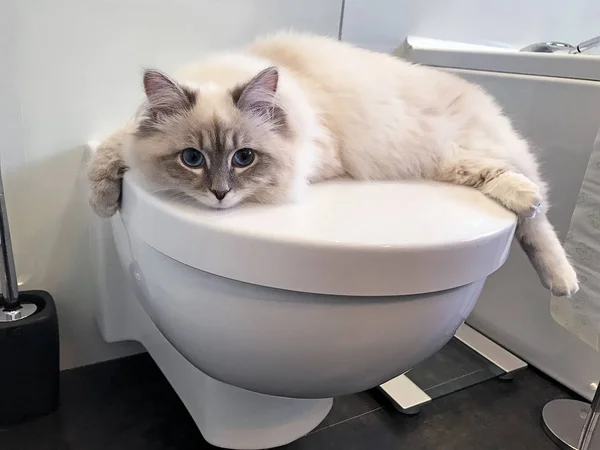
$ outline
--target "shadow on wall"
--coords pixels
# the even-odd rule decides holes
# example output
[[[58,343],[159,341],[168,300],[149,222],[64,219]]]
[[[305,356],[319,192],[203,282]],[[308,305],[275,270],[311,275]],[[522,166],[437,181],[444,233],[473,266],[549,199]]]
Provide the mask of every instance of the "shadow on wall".
[[[104,359],[129,354],[141,349],[135,344],[108,345],[102,339],[93,318],[93,312],[95,296],[99,295],[96,285],[97,262],[90,250],[90,233],[92,220],[101,220],[94,216],[87,202],[88,189],[86,176],[87,146],[82,145],[55,153],[40,161],[24,165],[6,173],[4,178],[11,229],[19,282],[21,290],[42,289],[51,293],[55,298],[58,309],[61,339],[61,368],[67,368],[88,364]]]

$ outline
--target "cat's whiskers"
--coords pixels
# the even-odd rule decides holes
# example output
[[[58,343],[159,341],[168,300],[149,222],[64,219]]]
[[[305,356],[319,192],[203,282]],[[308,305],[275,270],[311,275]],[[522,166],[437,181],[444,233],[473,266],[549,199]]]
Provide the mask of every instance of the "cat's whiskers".
[[[186,204],[195,204],[200,201],[194,196],[181,191],[176,190],[168,187],[158,188],[151,191],[151,194],[159,196],[165,200],[176,201]]]

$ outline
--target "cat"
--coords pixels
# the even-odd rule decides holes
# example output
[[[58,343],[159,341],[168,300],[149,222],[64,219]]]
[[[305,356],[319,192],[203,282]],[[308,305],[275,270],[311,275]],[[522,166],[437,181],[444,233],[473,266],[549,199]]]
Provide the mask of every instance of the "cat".
[[[152,191],[172,193],[214,208],[229,208],[246,201],[269,203],[300,201],[307,184],[340,177],[362,180],[428,179],[474,187],[518,215],[516,236],[545,287],[558,296],[570,295],[578,291],[578,279],[547,216],[547,187],[526,141],[520,137],[493,98],[478,86],[452,74],[432,68],[412,64],[394,56],[369,51],[324,36],[287,32],[263,37],[235,52],[213,55],[198,65],[186,66],[173,77],[152,69],[145,70],[143,80],[146,99],[133,119],[101,143],[92,160],[88,174],[91,188],[90,203],[97,214],[108,218],[120,207],[121,179],[126,170],[139,172]]]

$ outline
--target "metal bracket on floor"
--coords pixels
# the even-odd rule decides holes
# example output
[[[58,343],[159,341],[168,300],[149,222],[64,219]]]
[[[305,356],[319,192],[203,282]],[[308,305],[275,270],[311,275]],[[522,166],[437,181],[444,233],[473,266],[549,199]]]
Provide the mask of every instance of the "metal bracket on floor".
[[[408,415],[417,414],[422,406],[432,401],[430,397],[405,375],[401,375],[383,384],[379,387],[384,394],[391,400],[396,408],[401,412]]]
[[[506,373],[499,378],[504,379],[511,379],[515,373],[523,369],[527,368],[527,363],[514,355],[496,343],[474,329],[464,323],[456,332],[455,337],[463,343],[505,372]]]
[[[476,352],[496,366],[505,373],[499,377],[505,379],[511,379],[515,373],[527,367],[527,363],[518,358],[514,355],[479,332],[464,323],[455,334],[455,338]],[[417,414],[421,407],[432,401],[430,396],[420,388],[404,374],[403,374],[379,386],[379,388],[392,402],[397,410],[405,414]]]

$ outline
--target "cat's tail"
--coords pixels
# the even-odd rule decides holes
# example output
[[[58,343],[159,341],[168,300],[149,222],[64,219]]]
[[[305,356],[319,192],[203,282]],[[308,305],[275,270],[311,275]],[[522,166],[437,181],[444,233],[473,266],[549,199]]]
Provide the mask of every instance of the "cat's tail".
[[[556,296],[569,296],[575,293],[579,288],[577,277],[576,273],[568,259],[564,249],[559,240],[553,227],[548,220],[545,213],[541,213],[533,218],[521,218],[517,224],[516,237],[537,273],[543,285],[549,289]]]

